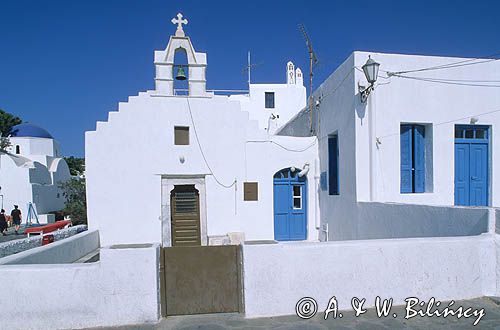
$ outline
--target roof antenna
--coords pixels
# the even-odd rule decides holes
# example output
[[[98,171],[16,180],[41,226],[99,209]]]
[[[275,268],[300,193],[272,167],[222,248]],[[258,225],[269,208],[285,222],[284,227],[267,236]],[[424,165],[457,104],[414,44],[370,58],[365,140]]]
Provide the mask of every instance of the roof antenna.
[[[313,48],[312,43],[306,31],[304,24],[300,23],[298,26],[300,31],[301,31],[307,46],[309,54],[310,66],[310,71],[309,76],[310,80],[309,84],[310,90],[309,101],[310,123],[310,133],[313,134],[313,95],[312,97],[313,89],[313,69],[316,65],[318,63],[318,59],[315,53]]]
[[[263,62],[258,63],[256,64],[252,64],[251,62],[251,58],[250,51],[248,51],[247,64],[248,65],[244,67],[243,72],[247,71],[248,77],[248,90],[250,90],[251,78],[251,69],[255,67],[260,66]]]

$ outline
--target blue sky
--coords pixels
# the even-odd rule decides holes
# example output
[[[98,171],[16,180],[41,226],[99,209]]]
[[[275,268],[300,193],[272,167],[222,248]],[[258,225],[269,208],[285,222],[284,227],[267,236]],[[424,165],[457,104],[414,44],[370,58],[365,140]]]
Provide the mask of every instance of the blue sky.
[[[305,24],[320,61],[315,78],[316,87],[354,50],[474,57],[500,52],[500,1],[426,1],[312,1],[218,1],[126,0],[46,1],[2,0],[0,4],[0,107],[48,130],[61,142],[64,155],[84,156],[84,132],[95,128],[96,120],[106,120],[108,112],[116,110],[118,102],[127,100],[128,96],[153,88],[154,80],[153,51],[165,48],[169,37],[176,29],[170,21],[180,10],[189,21],[186,32],[191,38],[197,51],[206,52],[208,57],[207,85],[209,89],[245,89],[247,76],[241,70],[246,64],[247,51],[251,50],[254,63],[261,63],[252,72],[252,82],[285,82],[285,62],[292,60],[306,72],[308,56],[303,39],[297,28],[298,23]]]

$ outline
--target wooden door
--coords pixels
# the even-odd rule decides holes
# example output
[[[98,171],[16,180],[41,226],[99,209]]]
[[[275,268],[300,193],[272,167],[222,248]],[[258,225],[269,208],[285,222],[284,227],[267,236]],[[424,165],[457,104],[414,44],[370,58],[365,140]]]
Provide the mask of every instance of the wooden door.
[[[172,246],[201,246],[200,219],[199,193],[194,185],[176,185],[171,192],[171,226]]]

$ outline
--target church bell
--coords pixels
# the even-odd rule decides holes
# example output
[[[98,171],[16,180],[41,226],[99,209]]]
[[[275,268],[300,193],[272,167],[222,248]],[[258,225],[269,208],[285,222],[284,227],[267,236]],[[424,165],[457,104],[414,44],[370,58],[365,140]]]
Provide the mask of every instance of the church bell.
[[[177,80],[182,80],[180,81],[186,80],[186,77],[184,69],[181,65],[178,69],[177,74],[175,78]]]

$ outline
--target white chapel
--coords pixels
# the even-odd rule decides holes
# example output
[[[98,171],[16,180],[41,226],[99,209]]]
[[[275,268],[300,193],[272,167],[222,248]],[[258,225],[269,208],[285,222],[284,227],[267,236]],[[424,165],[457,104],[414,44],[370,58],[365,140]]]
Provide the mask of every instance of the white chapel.
[[[180,13],[172,21],[176,26],[175,34],[171,36],[165,49],[154,52],[154,64],[156,68],[155,89],[142,92],[118,104],[117,111],[110,112],[106,122],[97,122],[95,131],[86,132],[86,172],[89,227],[99,229],[102,245],[125,243],[160,243],[165,246],[236,244],[245,240],[318,241],[319,215],[316,198],[319,182],[316,137],[291,137],[274,135],[275,131],[306,106],[306,93],[301,70],[288,61],[284,72],[285,84],[250,84],[248,92],[227,96],[207,88],[207,54],[196,51],[191,40],[184,29],[188,22]],[[186,60],[178,62],[178,57]]]

